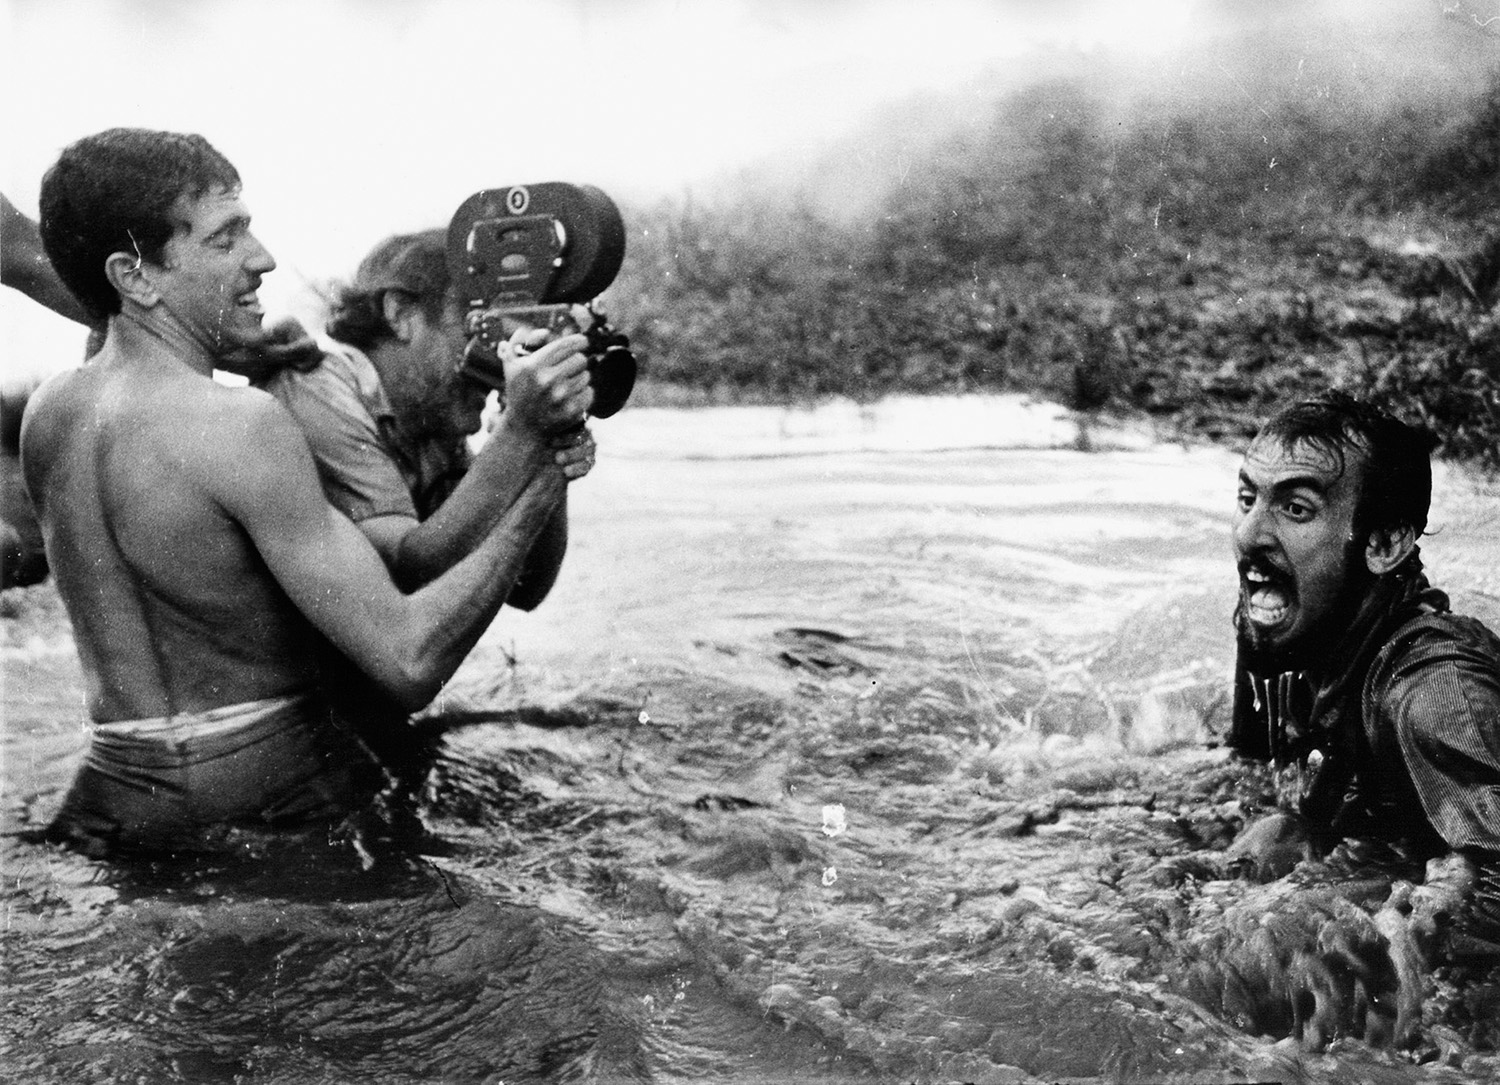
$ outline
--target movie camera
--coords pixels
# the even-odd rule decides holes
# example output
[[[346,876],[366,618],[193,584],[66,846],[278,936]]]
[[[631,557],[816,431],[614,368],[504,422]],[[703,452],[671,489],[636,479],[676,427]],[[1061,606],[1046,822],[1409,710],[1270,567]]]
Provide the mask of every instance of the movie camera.
[[[447,255],[452,279],[467,308],[465,331],[469,339],[462,364],[463,373],[499,391],[505,382],[498,348],[520,327],[541,328],[558,335],[580,331],[589,339],[585,352],[594,399],[589,414],[606,419],[622,408],[633,388],[638,367],[627,336],[612,328],[593,301],[614,279],[623,261],[626,231],[615,203],[599,188],[556,181],[477,191],[460,205],[447,228]]]

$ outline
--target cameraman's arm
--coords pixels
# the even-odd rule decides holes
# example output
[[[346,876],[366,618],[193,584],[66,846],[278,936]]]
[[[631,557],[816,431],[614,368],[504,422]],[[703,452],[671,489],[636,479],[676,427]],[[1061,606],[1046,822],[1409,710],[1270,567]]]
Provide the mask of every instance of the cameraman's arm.
[[[568,528],[566,497],[562,502],[527,554],[525,565],[518,577],[507,600],[508,605],[523,611],[533,610],[546,598],[556,581],[567,548]]]
[[[567,550],[568,536],[566,496],[527,556],[526,564],[507,601],[509,605],[529,612],[544,600],[555,583]],[[552,443],[556,462],[571,483],[589,473],[594,465],[596,446],[586,426],[554,438]]]
[[[401,516],[382,516],[360,521],[361,528],[381,552],[398,583],[407,591],[423,585],[458,562],[483,539],[539,471],[556,467],[559,453],[554,449],[551,434],[581,421],[591,399],[582,335],[562,338],[523,358],[514,360],[506,369],[507,406],[498,425],[465,476],[441,507],[422,523]],[[529,554],[513,604],[529,610],[551,589],[566,545],[566,511],[560,507]]]

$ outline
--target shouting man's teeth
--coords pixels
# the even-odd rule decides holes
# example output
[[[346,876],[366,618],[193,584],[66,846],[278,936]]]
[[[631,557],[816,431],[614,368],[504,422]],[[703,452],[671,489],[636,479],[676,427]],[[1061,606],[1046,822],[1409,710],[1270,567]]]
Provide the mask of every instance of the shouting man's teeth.
[[[1258,570],[1248,570],[1245,575],[1247,594],[1248,615],[1253,622],[1260,625],[1276,625],[1286,616],[1290,603],[1287,593],[1266,574]]]

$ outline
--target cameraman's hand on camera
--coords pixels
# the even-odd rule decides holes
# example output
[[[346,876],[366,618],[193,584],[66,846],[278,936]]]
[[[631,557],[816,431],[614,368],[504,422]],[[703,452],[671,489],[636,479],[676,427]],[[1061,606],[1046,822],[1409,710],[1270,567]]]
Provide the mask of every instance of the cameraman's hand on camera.
[[[586,426],[557,435],[552,438],[551,446],[553,450],[555,463],[561,468],[565,477],[570,481],[576,481],[589,473],[595,464],[596,446],[593,438]]]
[[[547,331],[538,329],[521,329],[511,336],[500,352],[505,370],[505,408],[510,424],[547,438],[582,426],[593,398],[584,350],[588,340],[581,334],[567,335],[549,342]]]

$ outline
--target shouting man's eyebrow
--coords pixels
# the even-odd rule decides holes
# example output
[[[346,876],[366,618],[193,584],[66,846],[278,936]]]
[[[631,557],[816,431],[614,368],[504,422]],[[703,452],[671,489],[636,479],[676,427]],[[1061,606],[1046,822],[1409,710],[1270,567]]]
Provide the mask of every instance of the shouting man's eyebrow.
[[[1297,489],[1306,489],[1320,495],[1327,494],[1328,486],[1324,480],[1315,476],[1295,476],[1288,478],[1275,480],[1265,487],[1255,481],[1242,469],[1239,474],[1239,481],[1242,486],[1258,491],[1267,488],[1274,492],[1284,492]]]

